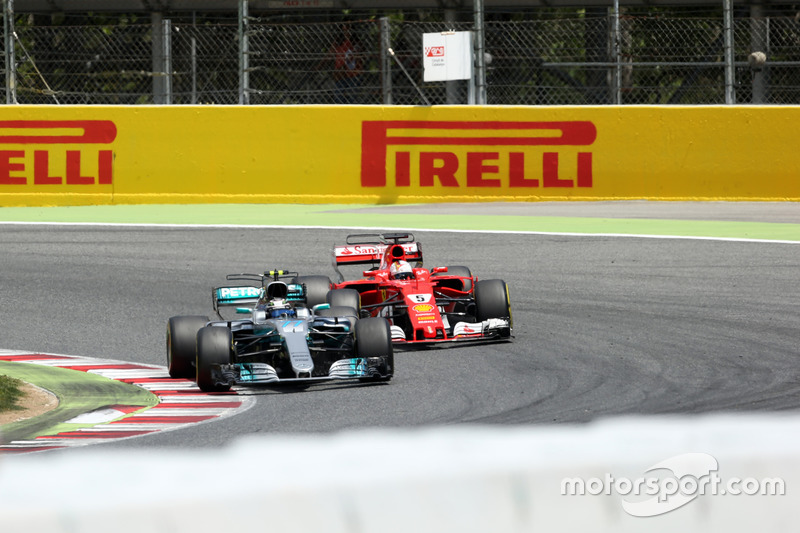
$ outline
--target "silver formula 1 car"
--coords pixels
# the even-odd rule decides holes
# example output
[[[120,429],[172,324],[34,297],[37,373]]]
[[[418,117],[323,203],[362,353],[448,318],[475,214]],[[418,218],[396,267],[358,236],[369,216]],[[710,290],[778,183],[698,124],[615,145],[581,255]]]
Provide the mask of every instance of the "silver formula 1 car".
[[[227,280],[248,283],[214,288],[212,294],[213,308],[220,320],[210,320],[205,316],[175,316],[168,320],[166,338],[167,359],[171,378],[192,378],[203,391],[220,392],[229,390],[232,385],[272,384],[290,382],[316,382],[330,380],[388,381],[393,377],[394,365],[390,326],[386,319],[375,317],[360,318],[360,297],[353,289],[330,290],[331,282],[326,276],[299,276],[294,272],[274,270],[263,273],[227,275]],[[236,314],[246,314],[247,318],[229,320],[222,315],[223,308],[234,308]]]

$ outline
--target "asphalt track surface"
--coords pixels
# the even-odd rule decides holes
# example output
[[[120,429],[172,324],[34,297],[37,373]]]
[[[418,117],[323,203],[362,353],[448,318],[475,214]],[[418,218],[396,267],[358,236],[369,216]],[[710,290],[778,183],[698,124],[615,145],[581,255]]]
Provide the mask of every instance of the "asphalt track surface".
[[[502,278],[510,285],[516,338],[510,343],[397,353],[397,377],[389,384],[355,386],[338,383],[305,389],[254,389],[257,405],[240,415],[186,429],[111,443],[106,447],[221,446],[245,434],[322,433],[361,427],[411,427],[459,424],[526,424],[581,423],[613,415],[725,412],[780,411],[800,408],[800,382],[797,365],[800,318],[800,249],[797,244],[736,241],[630,238],[570,235],[414,232],[424,247],[426,266],[467,265],[482,279]],[[165,364],[164,334],[167,317],[178,314],[210,314],[210,287],[222,283],[226,274],[285,267],[306,274],[332,274],[330,249],[351,231],[344,228],[317,229],[12,225],[0,225],[2,296],[2,348],[89,356],[152,364]],[[796,204],[789,204],[789,214],[778,222],[797,227]]]

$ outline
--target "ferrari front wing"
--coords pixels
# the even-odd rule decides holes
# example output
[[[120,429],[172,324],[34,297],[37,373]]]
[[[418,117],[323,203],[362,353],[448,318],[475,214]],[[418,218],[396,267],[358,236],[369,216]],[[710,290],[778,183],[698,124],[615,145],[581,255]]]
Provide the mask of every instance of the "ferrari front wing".
[[[451,335],[439,338],[413,339],[407,338],[405,331],[399,326],[391,325],[392,342],[398,344],[425,344],[449,342],[481,341],[505,338],[512,338],[511,323],[509,319],[501,318],[493,318],[478,322],[458,322],[453,326]],[[448,330],[448,324],[444,324]]]

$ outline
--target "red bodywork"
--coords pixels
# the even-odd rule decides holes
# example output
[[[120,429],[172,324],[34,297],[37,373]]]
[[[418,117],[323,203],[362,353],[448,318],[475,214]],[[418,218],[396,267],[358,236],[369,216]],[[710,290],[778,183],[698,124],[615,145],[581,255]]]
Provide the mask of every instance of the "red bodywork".
[[[478,330],[471,336],[467,330],[456,338],[449,336],[442,314],[456,316],[474,305],[473,287],[478,278],[447,275],[447,267],[435,268],[431,271],[420,266],[422,262],[422,250],[419,242],[401,242],[393,244],[371,244],[338,246],[334,248],[334,263],[338,270],[338,266],[372,264],[377,266],[370,270],[364,271],[362,279],[333,283],[336,289],[348,288],[355,289],[361,294],[361,308],[373,316],[387,317],[393,325],[401,327],[405,333],[405,341],[394,338],[395,342],[424,343],[483,338],[483,334]],[[413,270],[413,279],[405,280],[393,279],[389,269],[394,261],[405,261],[412,265],[417,265]]]

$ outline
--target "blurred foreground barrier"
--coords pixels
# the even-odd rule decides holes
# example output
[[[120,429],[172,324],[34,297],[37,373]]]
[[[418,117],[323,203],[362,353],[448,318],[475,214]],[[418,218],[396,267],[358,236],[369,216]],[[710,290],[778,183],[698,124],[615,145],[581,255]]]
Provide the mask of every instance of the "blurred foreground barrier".
[[[6,533],[109,533],[192,533],[210,531],[364,532],[399,533],[565,531],[738,532],[795,530],[796,492],[800,486],[800,416],[748,415],[681,418],[621,418],[579,426],[475,427],[464,426],[426,429],[351,431],[330,435],[279,436],[243,439],[225,449],[105,449],[99,446],[0,459],[0,530]]]

